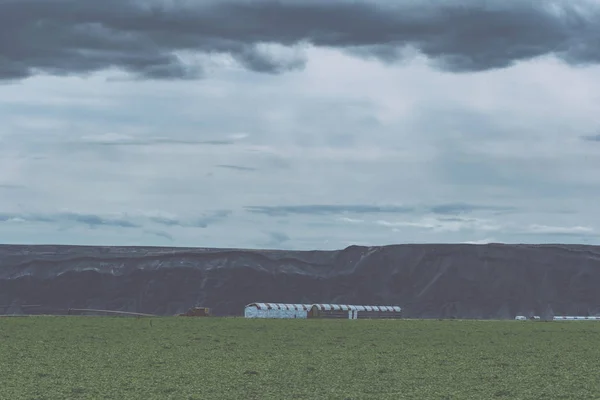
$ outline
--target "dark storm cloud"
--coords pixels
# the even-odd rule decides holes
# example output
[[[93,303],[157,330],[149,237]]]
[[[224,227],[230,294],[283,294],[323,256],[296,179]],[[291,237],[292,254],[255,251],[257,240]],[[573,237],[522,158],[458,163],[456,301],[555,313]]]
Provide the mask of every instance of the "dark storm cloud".
[[[310,0],[212,0],[193,2],[179,2],[120,0],[2,0],[0,4],[0,79],[19,79],[41,72],[59,75],[85,73],[111,67],[118,67],[134,73],[139,77],[161,79],[201,77],[201,69],[187,66],[178,56],[178,51],[192,50],[207,53],[229,53],[248,69],[268,73],[276,73],[301,67],[304,61],[296,56],[282,58],[265,51],[257,44],[270,43],[289,45],[305,43],[337,48],[386,61],[398,60],[404,48],[414,48],[433,59],[439,68],[454,71],[477,71],[510,66],[513,62],[547,54],[555,54],[571,64],[600,62],[600,6],[590,1],[542,1],[502,0],[492,1],[468,0],[443,2],[366,0],[353,2]]]
[[[298,215],[329,215],[350,213],[363,214],[386,213],[408,213],[413,211],[413,208],[400,206],[384,206],[362,205],[298,205],[294,206],[249,206],[244,208],[251,213],[263,214],[271,216],[283,216],[295,214]]]

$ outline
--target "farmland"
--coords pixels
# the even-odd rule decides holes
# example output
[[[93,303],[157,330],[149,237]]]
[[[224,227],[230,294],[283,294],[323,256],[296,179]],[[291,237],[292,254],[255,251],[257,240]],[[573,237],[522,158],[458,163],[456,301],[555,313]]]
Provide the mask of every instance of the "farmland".
[[[593,399],[600,393],[600,322],[547,322],[428,320],[251,320],[236,318],[208,318],[27,317],[0,319],[0,399],[369,399]]]

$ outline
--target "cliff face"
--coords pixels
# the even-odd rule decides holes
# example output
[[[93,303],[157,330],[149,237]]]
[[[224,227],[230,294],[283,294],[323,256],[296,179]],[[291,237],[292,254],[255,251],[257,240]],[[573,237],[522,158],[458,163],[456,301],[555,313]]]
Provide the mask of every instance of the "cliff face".
[[[291,251],[122,247],[32,246],[0,246],[0,313],[24,305],[40,305],[49,310],[64,310],[68,308],[94,308],[171,315],[197,305],[212,307],[216,315],[241,315],[245,304],[253,302],[374,304],[403,306],[406,317],[511,318],[518,314],[545,314],[593,315],[600,312],[600,247],[563,245],[492,245],[399,245],[379,247],[351,247],[338,251],[295,252]]]

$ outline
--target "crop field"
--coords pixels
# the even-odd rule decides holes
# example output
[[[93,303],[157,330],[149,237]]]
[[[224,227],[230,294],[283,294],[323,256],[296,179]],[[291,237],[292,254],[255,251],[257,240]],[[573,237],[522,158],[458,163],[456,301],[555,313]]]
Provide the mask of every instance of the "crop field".
[[[29,399],[299,399],[600,399],[600,322],[547,322],[427,320],[249,320],[238,318],[206,318],[40,317],[0,318],[0,399]]]

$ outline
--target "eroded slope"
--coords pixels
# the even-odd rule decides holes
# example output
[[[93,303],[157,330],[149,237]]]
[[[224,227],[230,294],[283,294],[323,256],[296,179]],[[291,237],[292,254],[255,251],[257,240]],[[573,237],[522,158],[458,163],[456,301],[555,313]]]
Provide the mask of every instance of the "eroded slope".
[[[217,315],[240,315],[245,304],[256,301],[302,303],[327,302],[340,303],[402,305],[408,317],[511,318],[520,313],[543,313],[550,309],[557,314],[586,315],[600,313],[600,249],[592,246],[553,245],[401,245],[377,247],[351,247],[338,251],[317,251],[309,252],[221,249],[48,246],[0,246],[0,305],[12,305],[11,310],[18,310],[18,305],[42,305],[48,309],[97,308],[169,315],[182,312],[195,305],[211,306]]]

